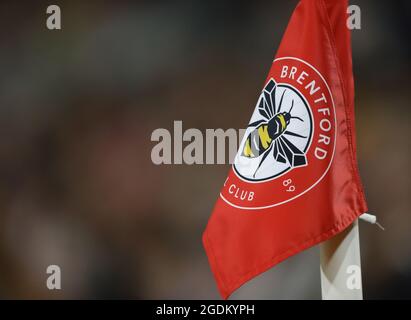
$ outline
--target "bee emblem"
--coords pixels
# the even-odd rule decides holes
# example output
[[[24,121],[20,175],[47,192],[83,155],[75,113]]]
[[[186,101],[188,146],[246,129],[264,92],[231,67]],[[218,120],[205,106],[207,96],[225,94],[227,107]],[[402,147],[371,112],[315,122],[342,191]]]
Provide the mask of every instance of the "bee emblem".
[[[244,210],[263,210],[284,204],[294,200],[316,187],[327,174],[331,167],[336,149],[336,142],[338,134],[336,112],[332,92],[323,75],[312,65],[298,57],[281,57],[274,60],[267,79],[259,95],[248,125],[243,134],[229,175],[220,194],[221,198],[230,206]]]
[[[274,80],[270,79],[262,93],[257,108],[260,119],[249,124],[248,129],[248,134],[240,152],[241,156],[249,159],[260,158],[259,162],[252,176],[255,178],[258,171],[268,157],[271,156],[275,161],[286,165],[291,169],[297,167],[307,165],[307,159],[303,150],[302,150],[288,138],[308,140],[310,137],[294,132],[290,127],[290,123],[294,121],[305,122],[304,118],[293,115],[294,102],[294,98],[290,96],[287,100],[291,101],[287,112],[284,104],[284,98],[289,89],[284,88],[277,107],[276,104],[276,91],[278,87]]]

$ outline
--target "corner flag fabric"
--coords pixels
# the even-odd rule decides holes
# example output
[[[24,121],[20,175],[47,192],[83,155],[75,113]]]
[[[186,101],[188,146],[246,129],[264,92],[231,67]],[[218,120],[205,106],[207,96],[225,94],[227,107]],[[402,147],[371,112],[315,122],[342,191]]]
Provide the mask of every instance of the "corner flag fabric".
[[[354,119],[354,90],[350,38],[350,32],[346,25],[348,3],[344,0],[301,0],[297,6],[292,16],[261,92],[232,168],[225,182],[203,236],[204,246],[221,295],[226,298],[244,283],[292,255],[328,239],[345,229],[361,214],[368,211],[357,167]]]

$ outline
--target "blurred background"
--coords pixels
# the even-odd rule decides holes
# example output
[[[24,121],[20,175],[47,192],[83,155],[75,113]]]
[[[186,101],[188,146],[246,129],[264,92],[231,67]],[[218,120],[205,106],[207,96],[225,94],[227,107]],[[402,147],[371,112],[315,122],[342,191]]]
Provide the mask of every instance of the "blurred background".
[[[186,165],[157,166],[151,163],[151,132],[158,128],[173,129],[173,120],[183,120],[183,128],[242,128],[246,125],[296,1],[51,1],[7,1],[0,3],[0,298],[93,298],[206,299],[219,297],[201,242],[201,236],[228,171],[229,165]],[[362,29],[353,31],[353,54],[356,85],[356,111],[359,163],[370,211],[378,216],[386,231],[365,223],[360,224],[364,295],[368,299],[393,298],[411,298],[410,103],[410,40],[411,2],[356,0],[362,11]],[[316,247],[291,258],[247,284],[232,296],[236,299],[320,299],[319,253]],[[45,287],[47,265],[58,264],[62,271],[62,291],[50,291]],[[46,27],[46,9],[49,4],[58,4],[62,11],[62,30],[49,31]]]

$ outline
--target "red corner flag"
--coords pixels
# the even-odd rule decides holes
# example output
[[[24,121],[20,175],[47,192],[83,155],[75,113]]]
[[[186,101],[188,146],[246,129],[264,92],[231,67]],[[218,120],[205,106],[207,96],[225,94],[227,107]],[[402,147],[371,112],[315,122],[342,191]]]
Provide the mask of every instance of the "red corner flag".
[[[350,38],[350,33],[346,25],[348,4],[346,0],[302,0],[294,11],[258,100],[232,168],[225,182],[203,237],[203,242],[221,295],[225,298],[247,281],[292,255],[328,239],[346,228],[361,214],[368,211],[357,168],[353,102],[354,92]]]

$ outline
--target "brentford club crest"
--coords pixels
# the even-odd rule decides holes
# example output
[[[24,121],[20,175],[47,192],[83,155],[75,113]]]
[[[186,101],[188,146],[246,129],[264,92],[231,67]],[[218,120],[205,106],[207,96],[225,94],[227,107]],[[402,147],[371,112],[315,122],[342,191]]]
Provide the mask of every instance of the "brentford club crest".
[[[334,155],[336,132],[335,108],[330,90],[325,80],[315,67],[300,59],[291,57],[275,59],[266,83],[258,99],[256,107],[246,131],[233,165],[233,169],[225,183],[221,196],[226,202],[233,206],[245,209],[260,209],[276,206],[290,201],[307,192],[320,182],[327,173]]]

